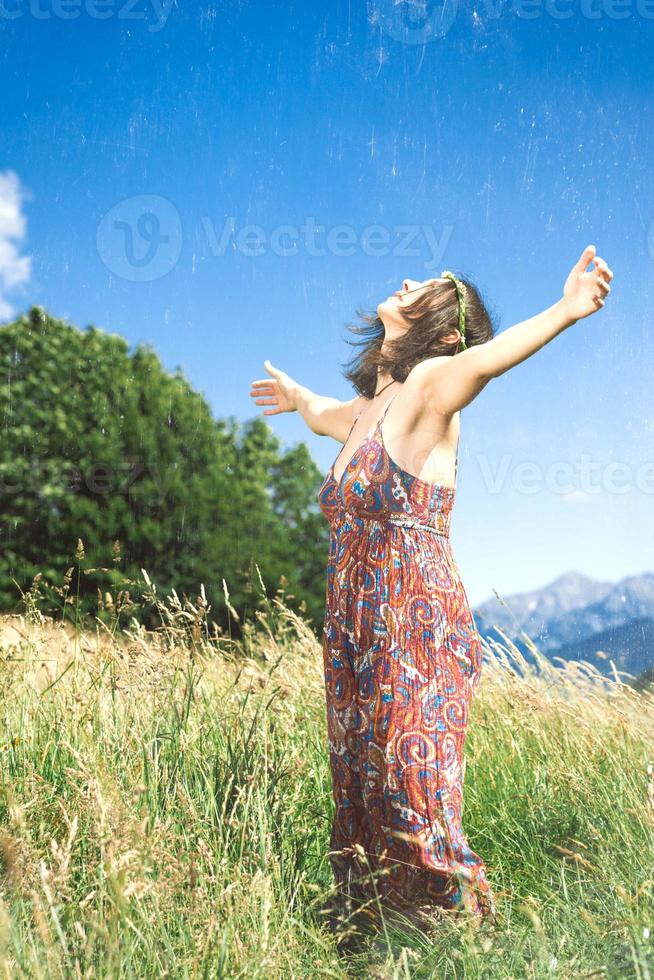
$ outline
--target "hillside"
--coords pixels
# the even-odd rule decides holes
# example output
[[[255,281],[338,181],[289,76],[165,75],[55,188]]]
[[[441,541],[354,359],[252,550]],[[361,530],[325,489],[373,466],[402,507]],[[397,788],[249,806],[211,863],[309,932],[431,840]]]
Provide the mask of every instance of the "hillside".
[[[601,672],[606,673],[608,663],[611,659],[615,664],[617,669],[637,677],[654,664],[654,619],[634,619],[626,624],[607,628],[576,644],[564,645],[548,655],[553,659],[560,658],[564,660],[586,660],[596,665]]]

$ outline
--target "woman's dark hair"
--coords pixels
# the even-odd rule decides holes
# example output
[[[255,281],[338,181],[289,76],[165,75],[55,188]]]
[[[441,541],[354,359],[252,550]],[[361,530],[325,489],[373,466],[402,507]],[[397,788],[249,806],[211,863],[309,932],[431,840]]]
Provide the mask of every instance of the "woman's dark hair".
[[[363,338],[359,341],[345,340],[352,346],[363,348],[343,366],[343,374],[359,394],[369,399],[375,395],[379,373],[390,375],[395,381],[404,382],[412,368],[423,360],[440,355],[454,355],[461,349],[460,342],[446,343],[442,338],[458,329],[458,304],[456,288],[451,279],[421,288],[414,301],[402,310],[402,314],[411,327],[399,337],[385,342],[384,326],[379,315],[357,311],[361,324],[347,324],[347,330]],[[478,290],[471,281],[457,273],[457,277],[466,285],[465,340],[467,348],[490,340],[496,334],[492,317]]]

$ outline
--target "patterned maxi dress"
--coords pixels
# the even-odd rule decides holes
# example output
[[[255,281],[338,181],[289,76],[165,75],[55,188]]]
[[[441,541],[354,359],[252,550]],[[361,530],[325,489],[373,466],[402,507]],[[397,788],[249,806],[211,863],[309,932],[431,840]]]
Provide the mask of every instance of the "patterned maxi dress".
[[[365,437],[336,483],[333,464],[317,496],[321,509],[331,526],[323,638],[329,748],[335,810],[329,853],[339,893],[382,903],[411,917],[433,909],[466,910],[482,918],[497,911],[482,859],[469,847],[461,827],[465,762],[463,751],[470,706],[480,678],[482,651],[466,595],[451,550],[449,531],[455,488],[420,480],[397,465],[386,451],[381,427],[393,395],[371,433]]]

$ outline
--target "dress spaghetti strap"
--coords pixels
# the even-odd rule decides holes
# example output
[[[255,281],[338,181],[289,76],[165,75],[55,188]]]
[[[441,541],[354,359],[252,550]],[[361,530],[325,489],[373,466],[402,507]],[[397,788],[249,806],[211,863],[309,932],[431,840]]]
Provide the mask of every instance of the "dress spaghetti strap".
[[[381,415],[379,423],[381,425],[385,417],[389,407],[394,398],[397,393],[396,391],[388,400]]]
[[[455,489],[458,485],[458,472],[459,450],[461,430],[461,412],[459,412],[459,432],[457,436],[457,441],[455,453],[455,464],[454,485]]]
[[[344,446],[349,437],[352,432],[357,421],[363,409],[361,409],[354,418],[345,440],[343,444]]]

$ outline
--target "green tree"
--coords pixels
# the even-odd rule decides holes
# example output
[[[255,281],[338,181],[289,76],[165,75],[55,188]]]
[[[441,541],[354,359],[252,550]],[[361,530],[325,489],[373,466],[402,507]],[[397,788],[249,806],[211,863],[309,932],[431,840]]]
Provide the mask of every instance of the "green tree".
[[[193,390],[180,369],[166,373],[153,349],[141,343],[131,355],[126,339],[91,326],[83,331],[36,308],[0,330],[0,482],[2,550],[0,554],[0,607],[6,610],[16,606],[18,595],[14,580],[25,590],[39,571],[47,580],[60,582],[73,561],[78,538],[85,544],[85,568],[101,569],[72,583],[92,606],[98,591],[110,590],[125,577],[138,579],[143,567],[161,590],[196,596],[203,583],[214,618],[224,626],[227,620],[222,583],[226,580],[231,602],[244,618],[253,613],[260,588],[253,571],[256,561],[269,597],[285,579],[299,609],[319,623],[324,601],[324,569],[327,552],[327,527],[315,500],[320,474],[303,445],[279,456],[279,442],[269,426],[259,417],[241,426],[234,420],[215,420],[203,395]],[[113,542],[120,542],[120,566],[111,570]]]

